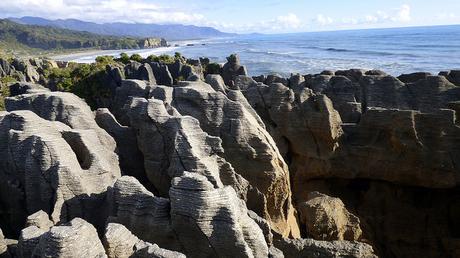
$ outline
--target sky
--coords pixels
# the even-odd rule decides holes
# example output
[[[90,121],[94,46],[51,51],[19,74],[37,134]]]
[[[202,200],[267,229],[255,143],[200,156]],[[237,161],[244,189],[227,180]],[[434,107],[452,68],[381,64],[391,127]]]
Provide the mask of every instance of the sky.
[[[176,23],[203,26],[211,26],[225,32],[248,33],[258,32],[263,33],[284,33],[331,30],[400,27],[414,26],[460,24],[460,0],[324,0],[318,1],[304,0],[159,0],[0,0],[0,18],[12,17],[35,16],[50,19],[65,19],[70,18],[99,23],[116,22],[169,24]]]

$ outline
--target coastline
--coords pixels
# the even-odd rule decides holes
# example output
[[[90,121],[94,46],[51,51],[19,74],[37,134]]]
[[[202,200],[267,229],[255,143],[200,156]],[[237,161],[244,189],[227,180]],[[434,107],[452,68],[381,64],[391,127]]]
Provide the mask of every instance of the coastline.
[[[72,51],[68,53],[58,53],[48,56],[47,57],[53,60],[58,61],[62,61],[82,63],[90,63],[94,62],[96,57],[105,55],[117,57],[120,53],[135,54],[140,54],[144,58],[145,58],[152,54],[159,55],[172,52],[184,48],[188,47],[192,47],[196,45],[200,45],[212,39],[195,39],[197,40],[192,40],[170,41],[168,47],[147,48],[141,49],[112,49],[110,50],[92,49],[76,51]]]

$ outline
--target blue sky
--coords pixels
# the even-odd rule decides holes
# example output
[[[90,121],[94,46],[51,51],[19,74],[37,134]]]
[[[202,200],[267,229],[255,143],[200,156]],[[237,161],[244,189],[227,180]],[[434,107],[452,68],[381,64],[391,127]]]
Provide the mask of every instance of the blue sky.
[[[452,24],[460,24],[460,0],[341,0],[323,0],[319,1],[299,0],[220,0],[216,1],[204,0],[0,0],[0,17],[38,16],[51,19],[72,18],[101,23],[106,22],[111,22],[172,23],[192,24],[203,26],[212,26],[224,31],[244,33],[252,32],[273,33],[370,28]]]

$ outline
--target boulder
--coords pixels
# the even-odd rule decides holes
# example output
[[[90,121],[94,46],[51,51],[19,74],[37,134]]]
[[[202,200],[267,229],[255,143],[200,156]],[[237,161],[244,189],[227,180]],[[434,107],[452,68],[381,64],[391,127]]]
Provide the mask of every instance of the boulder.
[[[105,232],[104,236],[102,241],[108,257],[111,258],[127,258],[132,257],[135,251],[134,247],[140,240],[127,229],[127,228],[120,224],[112,223],[108,223]]]
[[[281,239],[275,241],[275,246],[281,250],[284,253],[285,257],[300,258],[306,257],[317,258],[328,258],[332,257],[345,258],[377,258],[371,245],[354,241],[319,241],[311,239]]]
[[[50,229],[53,225],[53,222],[49,219],[49,215],[45,212],[41,210],[27,217],[26,226],[27,227],[34,226],[42,230],[46,231]]]
[[[357,82],[365,75],[366,71],[361,69],[351,69],[347,70],[339,70],[335,72],[335,75],[338,76],[344,76],[348,78],[354,82]]]
[[[171,64],[167,64],[168,68],[169,71],[173,79],[177,80],[181,74],[183,66],[181,60],[175,60],[175,62]]]
[[[359,218],[354,215],[347,210],[343,202],[339,198],[335,198],[316,192],[310,193],[306,202],[298,204],[301,221],[306,225],[306,233],[316,240],[325,240],[329,241],[338,240],[347,240],[351,241],[360,240],[362,232]]]
[[[156,80],[152,69],[150,65],[146,63],[142,65],[141,65],[138,71],[138,78],[135,79],[138,79],[147,81],[152,85],[156,84]]]
[[[7,244],[4,237],[2,230],[0,228],[0,257],[3,258],[10,258],[10,253],[9,255]]]
[[[227,58],[227,63],[224,64],[222,71],[222,76],[224,80],[225,84],[229,86],[233,84],[232,82],[235,78],[236,76],[241,75],[247,76],[247,72],[246,67],[241,65],[240,62],[239,56],[235,54],[233,54],[228,57]]]
[[[154,76],[156,79],[157,84],[161,85],[172,86],[174,81],[172,76],[171,73],[170,73],[167,65],[158,63],[159,62],[152,62],[150,64],[154,74]]]
[[[89,223],[79,218],[76,218],[68,223],[53,227],[47,232],[43,234],[40,238],[39,244],[34,252],[41,257],[101,257],[99,258],[107,257],[103,246],[98,236],[96,229]]]
[[[187,257],[183,254],[179,252],[172,251],[161,248],[157,245],[155,244],[151,244],[142,241],[135,245],[134,250],[135,248],[135,252],[132,257],[133,258],[153,258],[151,257],[158,258],[183,258]]]
[[[140,76],[140,68],[144,65],[136,61],[132,61],[132,59],[124,68],[124,73],[126,77],[126,79],[141,79]]]
[[[140,240],[134,235],[125,227],[121,224],[109,223],[106,228],[103,240],[103,244],[107,254],[109,258],[115,258],[144,257],[148,258],[151,257],[174,258],[185,258],[185,255],[178,252],[175,252],[160,248],[155,244],[151,244]]]

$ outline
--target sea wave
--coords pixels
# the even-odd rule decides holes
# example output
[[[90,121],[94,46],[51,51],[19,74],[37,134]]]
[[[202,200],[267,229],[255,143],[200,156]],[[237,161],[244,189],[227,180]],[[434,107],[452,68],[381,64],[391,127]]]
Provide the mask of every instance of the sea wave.
[[[365,55],[376,56],[391,56],[408,57],[415,58],[420,57],[419,55],[415,54],[402,53],[392,52],[381,51],[369,50],[365,50],[351,49],[332,47],[328,47],[308,46],[301,47],[305,49],[310,49],[323,51],[328,52],[345,53],[349,53]]]

